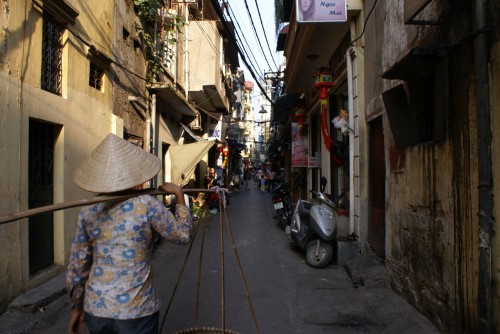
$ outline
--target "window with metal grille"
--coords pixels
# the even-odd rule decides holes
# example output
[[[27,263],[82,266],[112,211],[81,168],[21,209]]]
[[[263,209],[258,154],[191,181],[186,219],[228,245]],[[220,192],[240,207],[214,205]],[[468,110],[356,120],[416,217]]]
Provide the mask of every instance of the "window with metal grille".
[[[90,86],[100,91],[102,91],[104,72],[104,70],[99,67],[93,62],[91,60],[90,65],[89,82],[89,86]]]
[[[60,96],[62,95],[62,52],[63,48],[62,43],[62,37],[65,29],[59,24],[48,14],[44,14],[43,19],[42,59],[41,78],[41,88],[47,91]]]

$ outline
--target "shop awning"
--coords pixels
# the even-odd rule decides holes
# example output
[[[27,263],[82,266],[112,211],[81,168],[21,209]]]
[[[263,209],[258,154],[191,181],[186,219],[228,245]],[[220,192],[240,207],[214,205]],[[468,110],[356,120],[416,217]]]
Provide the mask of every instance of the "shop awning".
[[[198,136],[191,131],[191,129],[189,129],[189,127],[181,123],[180,123],[181,125],[184,129],[191,137],[197,141],[203,141],[204,139],[202,137]]]
[[[284,25],[279,32],[278,36],[277,43],[276,51],[284,51],[287,36],[289,28],[289,24]]]
[[[172,166],[171,182],[180,186],[186,185],[189,181],[194,172],[197,165],[208,152],[215,142],[213,139],[209,141],[203,141],[181,145],[172,145],[168,148],[168,152]]]
[[[445,48],[441,46],[428,46],[424,47],[419,47],[411,49],[405,56],[391,66],[387,71],[382,74],[382,78],[391,80],[395,79],[404,80],[410,80],[419,78],[434,70],[435,66],[437,65],[446,57],[447,53]]]
[[[273,117],[272,121],[280,123],[286,123],[289,118],[292,111],[296,104],[300,98],[301,94],[297,93],[288,93],[283,95],[276,99],[274,107]]]

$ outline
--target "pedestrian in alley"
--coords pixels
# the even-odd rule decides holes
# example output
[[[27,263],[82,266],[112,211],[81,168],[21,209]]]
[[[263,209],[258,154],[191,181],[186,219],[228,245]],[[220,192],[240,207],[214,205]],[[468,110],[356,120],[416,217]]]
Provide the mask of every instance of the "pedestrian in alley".
[[[191,240],[193,228],[190,210],[186,205],[183,192],[180,187],[171,183],[164,183],[158,188],[175,196],[177,200],[175,215],[153,196],[147,195],[136,196],[124,201],[109,203],[98,203],[82,208],[78,217],[76,233],[72,246],[66,280],[68,292],[73,303],[68,324],[68,333],[83,333],[86,324],[90,333],[158,333],[160,303],[152,289],[152,268],[151,257],[155,231],[171,242],[186,244]],[[161,161],[155,156],[110,133],[81,165],[75,171],[73,179],[77,186],[89,192],[111,194],[139,187],[152,178],[160,171]]]
[[[249,190],[251,187],[252,175],[251,170],[250,168],[246,168],[244,172],[245,188],[247,190]]]
[[[259,189],[261,193],[265,193],[266,182],[266,178],[265,173],[263,169],[259,169],[257,173],[257,177],[259,184]]]
[[[275,182],[276,174],[272,169],[269,169],[267,176],[267,190],[270,194],[271,193],[274,187]]]

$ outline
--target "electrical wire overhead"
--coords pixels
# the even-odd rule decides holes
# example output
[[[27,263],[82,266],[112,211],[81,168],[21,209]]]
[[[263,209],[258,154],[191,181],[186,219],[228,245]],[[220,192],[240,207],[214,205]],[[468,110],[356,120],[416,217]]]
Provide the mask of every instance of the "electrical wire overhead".
[[[271,68],[272,67],[269,62],[266,55],[264,50],[262,46],[262,43],[256,30],[253,17],[249,8],[247,0],[244,0],[244,3],[250,20],[249,21],[250,24],[253,30],[257,40],[259,47],[262,52],[262,54],[268,66],[268,68]],[[259,12],[259,19],[260,17],[260,10]],[[278,67],[275,64],[276,68]]]
[[[272,57],[273,52],[271,50],[270,46],[265,29],[262,19],[262,16],[260,12],[259,6],[257,0],[255,0],[255,2],[259,18],[264,36],[268,47],[269,53],[270,51],[271,58],[274,64],[276,69],[279,70],[279,68],[274,59],[274,57]]]
[[[236,41],[240,47],[239,51],[240,50],[245,53],[246,56],[250,55],[255,63],[251,62],[254,69],[257,68],[258,70],[258,66],[255,65],[258,64],[258,63],[254,53],[250,52],[250,54],[248,51],[245,47],[245,45],[250,45],[246,39],[245,35],[240,36],[240,32],[238,31],[243,31],[240,26],[238,22],[239,21],[235,19],[235,15],[231,7],[227,7],[229,8],[228,13],[228,17],[230,22],[234,22],[238,28],[239,30],[235,30],[235,32],[238,38]],[[265,79],[261,76],[260,75],[260,80],[264,80]],[[245,43],[240,42],[243,40]],[[230,11],[232,15],[229,13]]]
[[[245,47],[245,45],[249,46],[250,44],[245,36],[249,34],[241,33],[241,34],[237,31],[244,32],[244,31],[238,22],[241,21],[248,21],[241,18],[241,14],[239,15],[240,17],[238,19],[237,16],[238,12],[236,10],[236,15],[233,10],[233,7],[228,4],[224,7],[226,13],[229,17],[229,21],[234,22],[237,26],[238,30],[236,31],[238,35],[238,39],[241,46],[244,51],[249,59],[250,55],[257,63],[259,63],[255,60],[256,52],[248,52]],[[252,24],[252,28],[261,49],[263,58],[267,63],[270,66],[268,59],[262,47],[262,43],[256,33],[255,25]],[[260,20],[262,27],[267,44],[274,65],[278,68],[275,61],[270,48],[268,39],[264,29],[265,29],[261,18]],[[250,13],[248,5],[245,8],[250,21],[248,22],[252,23],[252,17]],[[264,70],[257,65],[253,67],[256,68],[258,72],[264,72]],[[257,6],[257,10],[260,16],[260,10]],[[260,77],[261,81],[266,79],[261,76]],[[238,8],[237,6],[234,8]],[[270,67],[268,67],[270,71]]]
[[[229,33],[229,40],[239,52],[242,59],[245,64],[261,90],[263,95],[271,104],[272,102],[271,98],[267,95],[266,91],[262,86],[255,73],[252,67],[250,66],[245,54],[241,50],[235,38],[236,37]],[[222,10],[217,0],[211,0],[211,2],[224,27],[227,31],[231,31],[231,30]]]

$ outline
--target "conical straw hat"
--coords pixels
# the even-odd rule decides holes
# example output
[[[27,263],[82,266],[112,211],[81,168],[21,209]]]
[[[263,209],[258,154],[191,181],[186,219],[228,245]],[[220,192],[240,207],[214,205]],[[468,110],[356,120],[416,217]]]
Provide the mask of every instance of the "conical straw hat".
[[[85,190],[90,192],[103,193],[114,192],[128,189],[141,184],[153,178],[161,169],[161,162],[159,158],[149,153],[121,138],[115,135],[110,133],[94,150],[86,160],[77,168],[73,174],[73,179],[76,185]]]

